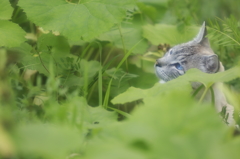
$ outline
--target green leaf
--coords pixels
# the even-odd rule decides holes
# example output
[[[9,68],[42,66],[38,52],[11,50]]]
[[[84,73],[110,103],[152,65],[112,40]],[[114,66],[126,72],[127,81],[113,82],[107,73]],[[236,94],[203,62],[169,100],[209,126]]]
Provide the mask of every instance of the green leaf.
[[[158,79],[153,71],[154,71],[153,66],[153,62],[150,62],[148,61],[135,58],[135,59],[131,61],[131,64],[129,64],[129,72],[133,72],[139,76],[130,80],[131,86],[138,87],[136,88],[141,88],[145,89],[153,87],[153,85],[160,79]],[[139,65],[137,64],[141,65],[138,67],[134,65]],[[140,61],[137,61],[138,60]]]
[[[113,69],[106,70],[105,74],[106,73],[109,77],[110,76],[109,80],[105,80],[106,85],[107,84],[110,82],[108,82],[112,77],[111,92],[111,97],[113,97],[127,90],[131,85],[130,80],[135,78],[139,76],[137,75],[128,73],[122,70],[121,68],[117,70],[116,68],[111,68]]]
[[[167,6],[168,4],[168,0],[139,0],[139,2],[142,2],[148,4],[154,5]]]
[[[137,3],[138,8],[142,11],[141,12],[149,17],[153,20],[155,20],[159,17],[158,12],[158,10],[153,6],[148,5],[143,3]],[[164,15],[163,13],[162,15]]]
[[[111,103],[112,102],[114,104],[123,104],[125,103],[134,101],[145,97],[148,91],[149,90],[145,90],[133,87],[129,87],[126,92],[122,93],[116,97],[112,99]]]
[[[117,70],[116,68],[112,68],[108,70],[106,70],[106,74],[110,76],[114,79],[116,79],[120,81],[121,83],[122,79],[124,81],[134,78],[138,77],[138,75],[128,73],[122,70],[121,68]]]
[[[0,20],[7,20],[11,19],[12,14],[13,10],[13,8],[12,8],[10,3],[8,3],[10,2],[6,0],[2,0],[1,2],[0,0]]]
[[[10,47],[14,47],[18,46],[27,39],[24,38],[24,37],[26,33],[16,24],[9,21],[4,20],[0,20],[0,47],[3,46]]]
[[[122,36],[125,46],[127,50],[129,50],[137,43],[142,39],[142,32],[141,28],[137,27],[133,28],[127,27],[123,27],[121,30],[122,35],[120,33],[118,29],[117,30],[113,30],[105,33],[100,36],[99,39],[103,41],[109,41],[113,43],[116,47],[124,49],[123,48],[123,46],[121,36]],[[132,52],[136,54],[141,54],[145,53],[148,47],[147,41],[146,40],[142,40],[139,44],[139,45],[134,48]]]
[[[133,87],[131,87],[125,92],[120,94],[114,98],[113,98],[111,102],[114,104],[123,104],[129,102],[135,101],[140,99],[153,96],[157,96],[160,94],[161,94],[174,90],[182,90],[186,91],[190,93],[191,89],[190,83],[189,83],[186,81],[181,80],[183,81],[176,82],[172,80],[172,81],[165,83],[167,84],[162,84],[156,83],[152,88],[148,89],[141,89]]]
[[[239,74],[240,68],[240,67],[235,67],[233,68],[232,68],[223,72],[219,72],[214,74],[208,74],[203,72],[198,69],[190,69],[184,76],[180,76],[178,81],[186,81],[193,82],[191,81],[198,82],[199,82],[205,85],[205,87],[209,87],[210,86],[214,83],[219,82],[227,82],[234,79],[238,77],[240,77],[240,72]]]
[[[39,55],[35,53],[34,54],[32,50],[33,48],[29,44],[25,43],[22,43],[20,47],[16,48],[13,49],[17,51],[18,51],[20,55],[20,58],[19,62],[22,63],[24,68],[34,70],[40,71],[39,72],[44,74],[48,74],[48,73],[44,67],[43,67],[41,62],[39,58]]]
[[[100,67],[101,67],[99,62],[97,61],[87,61],[83,59],[79,62],[80,69],[79,67],[78,73],[79,71],[79,75],[78,76],[73,74],[71,74],[68,78],[67,76],[66,83],[65,81],[66,86],[70,87],[73,86],[84,86],[84,71],[87,71],[87,73],[86,73],[88,81],[91,82],[95,76],[97,72],[98,72]],[[72,63],[74,63],[73,61]]]
[[[60,63],[61,65],[61,59],[66,57],[71,54],[69,54],[70,50],[70,47],[67,40],[62,36],[56,36],[52,34],[43,34],[38,38],[36,50],[26,43],[23,43],[19,48],[15,48],[16,51],[20,52],[20,61],[24,66],[25,68],[33,70],[36,70],[43,74],[48,75],[49,73],[49,65],[51,62],[55,64],[53,66],[56,74],[60,74],[64,72],[64,69],[59,69]]]
[[[2,72],[4,69],[6,65],[7,61],[7,53],[5,49],[1,48],[0,51],[0,71]]]
[[[159,84],[159,83],[155,84],[152,88],[148,89],[142,89],[131,87],[125,92],[115,97],[111,102],[114,104],[121,104],[134,101],[143,98],[154,96],[165,93],[166,92],[174,90],[183,90],[190,93],[191,89],[190,81],[191,82],[199,82],[205,85],[205,87],[208,87],[217,82],[226,82],[234,79],[240,76],[239,72],[240,68],[239,67],[235,67],[224,72],[220,72],[215,74],[209,74],[199,71],[201,70],[195,69],[190,69],[186,74],[168,82],[163,84]]]
[[[197,33],[199,28],[197,27],[192,26],[190,27],[185,27],[182,31],[178,30],[177,26],[164,24],[158,24],[156,25],[147,25],[143,26],[143,36],[148,39],[151,43],[155,45],[159,45],[161,43],[166,43],[171,45],[175,45],[181,43],[186,42],[194,38]]]
[[[157,23],[162,20],[162,19],[165,15],[168,10],[168,0],[138,0],[138,1],[137,5],[140,10],[141,14],[142,14],[141,17],[146,15],[147,16],[154,22]]]
[[[143,157],[144,158],[166,158],[173,159],[177,158],[181,159],[192,158],[200,159],[205,158],[210,159],[238,158],[239,152],[237,148],[240,144],[240,140],[235,138],[226,138],[228,128],[222,123],[214,109],[208,105],[200,105],[191,98],[188,93],[181,90],[177,91],[171,91],[164,94],[153,97],[148,97],[144,99],[144,105],[135,109],[130,118],[117,125],[112,125],[104,129],[100,132],[99,136],[95,137],[86,150],[86,158],[93,158],[108,159],[113,158],[113,154],[119,158],[124,158],[126,154],[133,155],[131,158],[135,159]],[[221,149],[220,155],[215,151]]]
[[[66,1],[52,0],[44,0],[46,1],[38,0],[26,0],[22,1],[19,1],[19,4],[27,14],[28,18],[39,26],[40,26],[47,30],[59,31],[61,34],[74,41],[79,41],[82,37],[85,41],[96,37],[102,33],[110,29],[115,23],[120,23],[126,14],[126,10],[131,8],[134,4],[134,0],[123,0],[119,1],[105,0],[94,0],[96,1],[88,0],[82,0],[77,3],[70,3]]]
[[[90,107],[89,105],[88,110],[90,114],[89,115],[89,123],[96,124],[96,123],[101,125],[99,126],[102,126],[114,123],[117,121],[117,113],[116,115],[115,111],[108,111],[101,106],[95,107]]]
[[[71,127],[67,126],[51,124],[42,124],[38,123],[40,124],[32,124],[22,125],[16,128],[15,133],[16,141],[15,139],[18,150],[18,154],[19,153],[23,155],[34,156],[33,158],[37,157],[52,158],[60,158],[64,159],[65,158],[75,151],[76,152],[81,148],[83,140],[84,134],[80,131]]]
[[[42,34],[38,39],[37,44],[37,48],[39,52],[47,53],[50,54],[56,58],[58,58],[66,56],[70,51],[70,46],[66,38],[62,36],[56,36],[50,33],[48,34]]]
[[[60,124],[67,124],[76,126],[80,128],[81,128],[82,132],[86,133],[86,131],[90,128],[99,127],[114,123],[117,121],[117,115],[116,113],[112,111],[108,111],[102,107],[100,106],[96,107],[92,107],[88,105],[85,98],[77,96],[73,97],[70,96],[66,102],[61,105],[59,105],[55,103],[49,103],[47,108],[46,106],[46,111],[45,118],[52,122]]]

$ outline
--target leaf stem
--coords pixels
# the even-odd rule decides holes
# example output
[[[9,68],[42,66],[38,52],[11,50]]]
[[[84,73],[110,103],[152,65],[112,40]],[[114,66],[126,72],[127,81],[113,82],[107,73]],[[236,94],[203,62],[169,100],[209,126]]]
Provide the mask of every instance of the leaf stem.
[[[204,85],[202,83],[202,85],[198,87],[195,91],[192,96],[195,97],[198,93],[203,87]]]
[[[207,91],[208,91],[209,87],[206,87],[199,101],[199,103],[201,103],[203,99],[206,95]]]
[[[40,52],[37,52],[39,56],[40,61],[43,66],[50,75],[50,73],[48,69],[47,69],[43,62],[39,53]]]
[[[210,87],[211,95],[212,104],[215,105],[215,97],[214,92],[212,87]]]

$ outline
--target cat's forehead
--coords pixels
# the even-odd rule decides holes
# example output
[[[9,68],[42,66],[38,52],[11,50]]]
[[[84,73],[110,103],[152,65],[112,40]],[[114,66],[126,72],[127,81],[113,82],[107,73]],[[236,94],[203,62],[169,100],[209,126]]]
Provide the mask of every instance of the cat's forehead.
[[[178,55],[176,54],[187,53],[191,53],[193,54],[199,52],[199,51],[201,48],[200,49],[199,45],[188,43],[184,43],[182,44],[181,44],[174,46],[170,49],[173,53],[173,54]]]

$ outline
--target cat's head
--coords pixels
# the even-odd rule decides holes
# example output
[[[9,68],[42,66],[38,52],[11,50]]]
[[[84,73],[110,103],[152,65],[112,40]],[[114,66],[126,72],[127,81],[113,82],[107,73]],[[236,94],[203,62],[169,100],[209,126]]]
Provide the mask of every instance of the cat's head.
[[[186,43],[180,44],[175,46],[168,50],[162,58],[157,59],[155,66],[156,75],[162,80],[166,82],[176,78],[179,76],[183,75],[188,70],[192,68],[196,68],[204,72],[209,73],[215,73],[218,71],[219,67],[219,62],[218,57],[213,51],[211,48],[207,36],[206,38],[207,32],[206,27],[204,22],[199,32],[195,38],[193,40]]]

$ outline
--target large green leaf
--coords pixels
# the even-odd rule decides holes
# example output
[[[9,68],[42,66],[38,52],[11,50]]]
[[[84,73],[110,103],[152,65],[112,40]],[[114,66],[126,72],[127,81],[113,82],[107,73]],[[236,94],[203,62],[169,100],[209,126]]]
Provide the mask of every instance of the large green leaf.
[[[19,46],[25,39],[24,37],[26,33],[16,24],[6,20],[11,19],[13,10],[9,1],[5,0],[1,0],[0,3],[0,41],[0,46],[13,47]]]
[[[221,121],[213,108],[208,105],[200,105],[192,100],[187,92],[177,91],[172,91],[158,96],[145,98],[144,104],[133,112],[131,118],[120,124],[107,127],[100,132],[99,136],[95,137],[86,150],[86,158],[97,159],[112,159],[114,154],[118,158],[125,158],[127,154],[133,159],[143,158],[150,159],[154,158],[158,159],[165,158],[173,159],[177,158],[181,159],[192,158],[220,159],[229,158],[237,159],[239,156],[239,152],[237,148],[240,144],[240,140],[233,138],[226,138],[227,132],[227,128]],[[217,153],[221,150],[220,155]]]
[[[2,0],[1,2],[0,0],[0,20],[6,20],[11,19],[12,14],[13,10],[13,8],[12,8],[10,3],[8,3],[10,2],[6,0]]]
[[[113,30],[105,33],[100,36],[99,39],[103,41],[109,41],[113,43],[116,47],[124,49],[123,48],[122,39],[123,37],[124,46],[125,46],[127,50],[129,50],[136,44],[140,41],[141,41],[133,50],[132,52],[136,54],[139,53],[137,54],[141,53],[141,54],[145,53],[148,47],[147,41],[145,40],[143,40],[141,27],[140,29],[139,27],[131,28],[123,27],[121,30],[121,35],[119,30]]]
[[[93,135],[97,130],[102,128],[107,125],[117,122],[117,113],[112,111],[108,111],[101,106],[97,107],[92,107],[88,105],[86,99],[82,97],[76,96],[69,96],[65,103],[60,104],[50,99],[50,100],[45,102],[44,109],[45,112],[43,117],[44,123],[43,123],[38,120],[38,122],[30,121],[25,119],[23,115],[21,121],[15,128],[13,134],[13,140],[16,145],[16,149],[18,154],[24,156],[30,156],[33,158],[41,157],[39,158],[66,158],[73,154],[82,155],[81,153],[84,149],[87,141],[87,137]]]
[[[26,33],[16,24],[6,20],[0,20],[0,47],[3,46],[10,47],[14,47],[19,46],[23,41],[24,43],[25,39],[24,37]]]
[[[213,74],[208,74],[203,72],[198,69],[194,68],[195,69],[191,69],[187,72],[186,76],[183,76],[179,77],[179,80],[183,81],[187,81],[192,82],[192,81],[196,82],[200,82],[200,83],[204,84],[205,87],[209,87],[210,86],[214,83],[219,82],[227,82],[234,79],[238,77],[240,77],[240,67],[235,67],[226,71]]]
[[[196,35],[198,31],[199,28],[197,27],[186,27],[182,30],[181,31],[176,27],[178,26],[164,24],[150,25],[149,24],[144,26],[143,27],[143,36],[148,39],[151,43],[155,45],[159,45],[161,43],[166,43],[171,45],[175,45],[181,43],[186,42],[193,39]]]
[[[125,92],[119,95],[112,100],[113,105],[114,104],[118,104],[119,103],[121,104],[129,102],[143,98],[154,96],[165,93],[166,92],[174,90],[179,90],[186,91],[190,93],[191,87],[190,82],[199,82],[203,84],[207,87],[211,86],[213,83],[218,82],[227,82],[234,79],[238,77],[240,77],[240,73],[239,72],[240,68],[239,67],[235,67],[224,72],[220,72],[215,74],[209,74],[199,71],[201,70],[195,69],[190,69],[186,74],[168,82],[163,84],[159,84],[159,83],[155,84],[152,88],[148,89],[142,89],[131,87]]]
[[[84,134],[80,131],[69,126],[58,125],[52,124],[26,124],[28,125],[23,125],[16,128],[15,133],[16,140],[15,140],[18,150],[18,154],[19,152],[21,155],[25,155],[32,156],[33,158],[40,157],[52,159],[50,158],[61,158],[63,159],[70,155],[72,152],[80,149],[82,145]]]
[[[134,3],[134,0],[123,0],[119,1],[107,0],[81,0],[77,3],[70,3],[64,0],[25,0],[23,1],[19,1],[19,4],[24,10],[27,14],[29,19],[38,25],[42,27],[47,30],[59,31],[63,35],[74,41],[78,41],[82,38],[86,40],[91,39],[96,37],[102,33],[110,29],[115,23],[120,23],[126,14],[126,10],[132,7]]]

